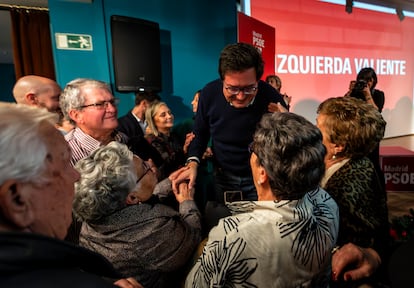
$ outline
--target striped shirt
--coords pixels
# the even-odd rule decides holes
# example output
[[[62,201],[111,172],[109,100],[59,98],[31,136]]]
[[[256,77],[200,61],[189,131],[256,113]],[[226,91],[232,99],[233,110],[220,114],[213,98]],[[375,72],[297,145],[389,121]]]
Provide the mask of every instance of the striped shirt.
[[[95,139],[89,135],[85,133],[78,127],[72,130],[65,135],[65,138],[69,145],[72,151],[71,164],[73,167],[80,160],[86,157],[92,153],[92,152],[104,144],[101,142]],[[127,136],[120,132],[114,131],[114,135],[112,135],[113,140],[125,144],[127,143]]]

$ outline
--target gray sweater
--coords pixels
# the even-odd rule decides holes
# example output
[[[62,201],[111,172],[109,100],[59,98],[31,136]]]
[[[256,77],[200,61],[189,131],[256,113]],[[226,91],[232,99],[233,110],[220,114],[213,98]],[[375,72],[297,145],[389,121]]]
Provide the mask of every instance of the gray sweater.
[[[98,223],[83,223],[80,236],[80,245],[104,255],[124,277],[134,277],[145,287],[171,287],[173,279],[168,275],[176,275],[175,271],[182,267],[189,261],[201,239],[201,224],[199,211],[194,201],[185,201],[179,205],[179,213],[167,205],[159,204],[155,195],[150,202],[129,206],[107,217]]]

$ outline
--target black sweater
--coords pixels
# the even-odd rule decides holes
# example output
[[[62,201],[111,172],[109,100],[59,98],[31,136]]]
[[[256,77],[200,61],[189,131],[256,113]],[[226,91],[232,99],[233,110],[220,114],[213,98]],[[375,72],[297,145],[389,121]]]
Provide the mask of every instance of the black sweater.
[[[249,157],[248,146],[252,140],[256,125],[260,120],[263,114],[268,113],[268,104],[271,102],[279,102],[286,107],[282,97],[276,90],[264,81],[259,81],[258,86],[258,92],[252,105],[244,108],[235,108],[228,103],[223,93],[223,84],[222,80],[218,79],[207,84],[202,90],[199,99],[198,110],[196,114],[194,126],[194,132],[196,136],[190,145],[189,149],[188,156],[196,156],[201,159],[211,135],[213,153],[216,167],[220,167],[227,171],[241,176],[250,174]]]

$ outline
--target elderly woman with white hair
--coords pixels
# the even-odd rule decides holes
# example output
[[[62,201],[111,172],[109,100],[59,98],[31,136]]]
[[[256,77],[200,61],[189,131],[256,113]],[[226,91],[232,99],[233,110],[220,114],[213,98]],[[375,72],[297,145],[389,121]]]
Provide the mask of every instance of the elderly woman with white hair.
[[[80,235],[80,245],[98,252],[111,261],[115,268],[124,275],[135,278],[145,287],[175,287],[174,281],[181,277],[180,270],[187,263],[201,239],[201,228],[200,215],[193,199],[193,191],[189,191],[185,182],[180,187],[180,191],[174,195],[179,205],[179,212],[165,205],[161,204],[157,196],[152,194],[157,183],[156,169],[151,161],[147,162],[134,155],[126,146],[117,142],[112,142],[107,145],[96,150],[89,156],[79,161],[75,166],[82,176],[75,186],[75,198],[73,204],[74,213],[83,223]]]

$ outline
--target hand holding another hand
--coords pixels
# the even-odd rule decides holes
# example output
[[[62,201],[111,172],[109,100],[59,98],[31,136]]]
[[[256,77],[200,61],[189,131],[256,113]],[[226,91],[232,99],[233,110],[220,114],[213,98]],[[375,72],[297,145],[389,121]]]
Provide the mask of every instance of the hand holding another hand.
[[[178,192],[173,191],[176,198],[176,200],[180,203],[181,203],[187,200],[193,200],[194,198],[194,189],[189,189],[188,185],[189,184],[185,182],[181,182],[178,186]]]
[[[194,188],[196,180],[197,174],[197,169],[198,165],[197,162],[190,162],[185,166],[181,168],[170,174],[169,179],[171,180],[174,193],[179,193],[179,185],[183,182],[189,183],[188,184],[188,189],[191,190]]]

